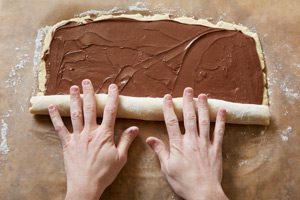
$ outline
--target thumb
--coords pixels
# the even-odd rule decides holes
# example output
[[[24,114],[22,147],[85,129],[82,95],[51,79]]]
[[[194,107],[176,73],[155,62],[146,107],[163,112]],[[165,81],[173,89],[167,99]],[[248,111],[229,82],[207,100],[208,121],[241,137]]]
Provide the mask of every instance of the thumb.
[[[168,158],[169,157],[169,153],[165,146],[165,144],[159,139],[155,137],[148,137],[146,140],[146,142],[152,149],[157,155],[159,159],[161,164],[165,162]]]
[[[121,156],[125,156],[126,158],[128,150],[131,144],[136,137],[139,131],[138,127],[134,126],[127,128],[122,134],[121,136],[117,147],[119,152]]]

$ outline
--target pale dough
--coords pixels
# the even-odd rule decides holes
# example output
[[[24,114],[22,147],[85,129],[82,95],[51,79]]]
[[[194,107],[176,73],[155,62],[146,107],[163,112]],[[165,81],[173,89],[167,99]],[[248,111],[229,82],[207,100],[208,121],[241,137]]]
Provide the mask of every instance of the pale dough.
[[[219,108],[225,108],[227,112],[227,116],[226,123],[243,124],[249,124],[268,125],[270,116],[268,106],[264,105],[234,103],[221,100],[209,99],[210,117],[211,121],[215,121],[217,112]],[[157,121],[164,121],[162,109],[163,103],[163,98],[151,98],[149,97],[145,98],[124,96],[120,96],[120,98],[117,116],[120,118],[135,119]],[[53,95],[49,96],[38,96],[32,97],[30,101],[32,106],[29,111],[34,114],[44,115],[48,115],[48,111],[47,109],[48,105],[53,104],[57,105],[62,116],[70,116],[70,99],[69,95]],[[96,94],[97,116],[102,117],[105,104],[106,104],[107,94]],[[182,112],[182,98],[174,98],[173,101],[175,111],[179,121],[182,121],[183,117]],[[195,106],[196,108],[196,101]]]
[[[95,21],[99,21],[112,18],[128,18],[143,21],[166,20],[171,20],[187,24],[191,24],[202,25],[215,28],[222,28],[230,30],[239,30],[254,39],[256,43],[256,48],[261,64],[262,70],[264,70],[265,66],[263,54],[260,42],[257,34],[251,31],[246,27],[221,21],[216,24],[211,23],[205,19],[195,19],[187,17],[171,18],[170,16],[165,14],[163,15],[157,14],[149,16],[144,16],[140,14],[121,14],[119,15],[101,15],[96,18],[92,18],[89,16],[62,21],[52,26],[45,38],[41,56],[49,49],[52,38],[52,33],[59,27],[71,21],[78,22],[84,24],[91,20]],[[262,105],[233,103],[220,100],[210,99],[209,102],[211,113],[211,121],[215,120],[217,110],[222,107],[226,109],[228,113],[227,123],[244,124],[253,124],[268,125],[270,116],[268,105],[268,99],[266,83],[266,77],[264,72],[264,84],[265,82],[263,101]],[[121,96],[120,99],[120,104],[118,112],[118,117],[122,118],[148,120],[159,121],[163,120],[162,107],[162,98],[135,97]],[[61,114],[64,116],[69,116],[69,95],[62,95],[44,96],[46,77],[45,61],[41,57],[41,61],[39,75],[39,88],[40,92],[30,100],[32,106],[29,111],[34,114],[48,114],[47,108],[49,104],[54,104],[59,105]],[[97,106],[97,116],[102,116],[103,108],[105,104],[106,95],[102,94],[96,94]],[[182,98],[175,98],[173,100],[178,118],[182,121]]]

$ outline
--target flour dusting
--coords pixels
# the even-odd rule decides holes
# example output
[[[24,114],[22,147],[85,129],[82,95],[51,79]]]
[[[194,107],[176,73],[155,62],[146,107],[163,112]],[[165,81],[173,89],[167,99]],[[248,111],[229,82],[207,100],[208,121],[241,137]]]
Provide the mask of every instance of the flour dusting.
[[[242,160],[238,163],[239,167],[240,167],[244,166],[248,164],[248,161],[246,160]]]
[[[135,5],[132,5],[128,6],[128,9],[131,11],[148,11],[148,8],[147,10],[145,2],[136,2]]]
[[[9,129],[8,130],[8,125],[6,121],[6,119],[10,116],[11,110],[8,110],[5,114],[1,116],[0,127],[1,138],[0,142],[1,140],[0,147],[0,154],[7,154],[9,151],[9,147],[7,141],[7,137]]]
[[[287,97],[292,100],[293,99],[295,100],[300,98],[300,94],[294,89],[290,87],[289,86],[287,80],[285,80],[281,85],[281,89],[285,95]]]
[[[11,88],[14,93],[17,93],[17,88],[16,86],[20,85],[23,81],[21,74],[25,66],[29,63],[30,59],[30,57],[27,53],[19,54],[18,55],[19,51],[24,50],[28,50],[31,48],[29,47],[31,43],[30,41],[28,42],[26,42],[24,46],[22,48],[18,47],[15,48],[16,52],[16,54],[17,64],[11,67],[8,75],[8,79],[6,81],[5,79],[6,87],[7,88]]]
[[[7,154],[9,152],[9,148],[7,142],[8,126],[8,124],[2,119],[0,124],[1,126],[1,137],[0,150],[0,154]]]
[[[122,9],[118,7],[113,7],[112,9],[108,10],[94,10],[92,9],[81,13],[77,15],[75,15],[75,17],[79,17],[94,16],[96,17],[100,15],[118,14],[120,14],[124,13],[126,12]]]
[[[291,126],[288,127],[284,130],[282,132],[280,135],[280,136],[283,142],[284,141],[285,142],[289,140],[289,136],[292,134],[293,130]]]
[[[16,64],[12,66],[11,66],[6,79],[3,80],[8,93],[17,94],[15,93],[22,92],[20,89],[21,88],[24,81],[23,73],[24,69],[29,63],[31,58],[29,54],[27,53],[31,50],[31,46],[32,42],[28,40],[20,47],[15,47],[15,56]],[[12,108],[9,106],[7,106],[7,110],[3,113],[5,114],[0,115],[0,131],[1,135],[0,146],[0,155],[3,155],[8,154],[9,150],[8,139],[7,139],[9,132],[9,128],[8,121],[11,116],[12,112],[18,112],[17,109],[17,105],[16,105]],[[21,103],[20,105],[20,110],[24,110]]]
[[[130,11],[141,11],[139,12],[145,11],[149,11],[149,10],[146,6],[145,2],[137,2],[133,5],[131,5],[125,8],[115,7],[111,8],[113,9],[105,10],[96,10],[92,9],[81,13],[74,16],[77,17],[81,17],[92,16],[96,17],[102,15],[118,14],[122,14],[127,12]]]

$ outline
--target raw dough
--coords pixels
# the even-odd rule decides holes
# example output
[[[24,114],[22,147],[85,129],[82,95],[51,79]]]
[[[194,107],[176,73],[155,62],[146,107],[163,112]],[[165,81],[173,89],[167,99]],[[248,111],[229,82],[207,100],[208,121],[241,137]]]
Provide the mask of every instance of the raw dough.
[[[67,20],[58,23],[52,27],[46,36],[43,48],[41,55],[48,51],[52,37],[52,33],[59,27],[71,21],[83,23],[87,23],[88,20],[98,21],[113,18],[129,18],[143,21],[166,20],[173,20],[182,23],[191,24],[195,24],[218,28],[222,28],[232,30],[236,29],[251,37],[255,40],[257,52],[259,57],[262,69],[263,71],[265,69],[265,65],[261,46],[257,34],[250,31],[246,27],[221,21],[216,24],[213,24],[204,19],[197,20],[192,18],[184,17],[171,19],[169,15],[161,15],[145,16],[138,14],[134,15],[122,14],[120,15],[102,15],[96,18],[92,18],[89,16]],[[222,107],[228,111],[227,123],[246,124],[253,124],[268,125],[270,116],[269,112],[266,79],[264,78],[265,85],[264,92],[263,105],[247,104],[233,103],[220,100],[209,99],[210,110],[211,115],[210,117],[213,122],[215,119],[217,110]],[[120,96],[120,103],[117,117],[124,118],[159,121],[163,120],[162,107],[162,98],[136,97]],[[62,95],[44,96],[43,91],[45,91],[45,81],[46,74],[45,65],[45,61],[41,59],[41,66],[39,74],[39,87],[40,93],[36,96],[32,97],[30,101],[32,106],[29,111],[34,114],[48,114],[47,108],[49,104],[54,104],[58,105],[62,116],[69,116],[69,95]],[[96,94],[97,106],[97,116],[102,116],[107,94]],[[182,98],[175,98],[173,100],[178,118],[182,121]]]
[[[269,109],[267,105],[244,104],[228,102],[221,100],[209,99],[210,117],[211,121],[215,121],[217,112],[219,108],[225,108],[227,112],[227,122],[237,124],[250,124],[269,125]],[[121,118],[134,119],[158,121],[163,121],[163,114],[162,110],[163,100],[162,98],[145,98],[124,96],[120,96],[119,106],[118,110],[117,117]],[[50,96],[38,96],[32,97],[30,101],[32,106],[30,109],[31,114],[48,115],[48,111],[47,109],[48,105],[53,104],[57,105],[62,116],[70,116],[70,99],[69,95],[52,95]],[[101,117],[102,116],[107,97],[107,94],[96,94],[97,116]],[[179,120],[182,121],[182,98],[174,98],[173,101],[176,113]]]

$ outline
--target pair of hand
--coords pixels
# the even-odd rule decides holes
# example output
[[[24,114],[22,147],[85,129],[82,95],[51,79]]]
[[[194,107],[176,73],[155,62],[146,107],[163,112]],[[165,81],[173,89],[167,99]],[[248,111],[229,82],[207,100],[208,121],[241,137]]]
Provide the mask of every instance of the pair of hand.
[[[73,134],[68,131],[63,122],[56,106],[51,104],[49,107],[49,113],[53,124],[62,142],[65,168],[67,177],[67,192],[66,199],[84,199],[88,200],[93,199],[99,199],[104,190],[111,184],[126,162],[128,150],[132,142],[138,134],[138,128],[133,126],[125,130],[121,136],[118,144],[115,144],[114,137],[114,128],[118,104],[118,90],[117,86],[113,84],[109,86],[108,95],[108,100],[104,110],[102,125],[98,125],[96,121],[96,105],[93,86],[89,79],[82,82],[83,96],[83,103],[81,100],[79,87],[73,85],[70,89],[70,111],[73,129]],[[198,113],[199,129],[197,126],[197,116],[194,108],[193,95],[193,90],[190,88],[185,88],[183,96],[183,107],[185,134],[181,134],[177,118],[175,114],[172,102],[172,98],[169,94],[164,97],[163,111],[169,137],[170,147],[166,147],[164,143],[157,138],[149,137],[146,141],[159,157],[162,173],[163,173],[176,194],[188,200],[198,199],[227,199],[221,187],[222,169],[222,143],[225,126],[225,110],[221,109],[217,115],[215,130],[212,137],[210,137],[210,125],[207,99],[205,95],[199,95],[197,103]]]

